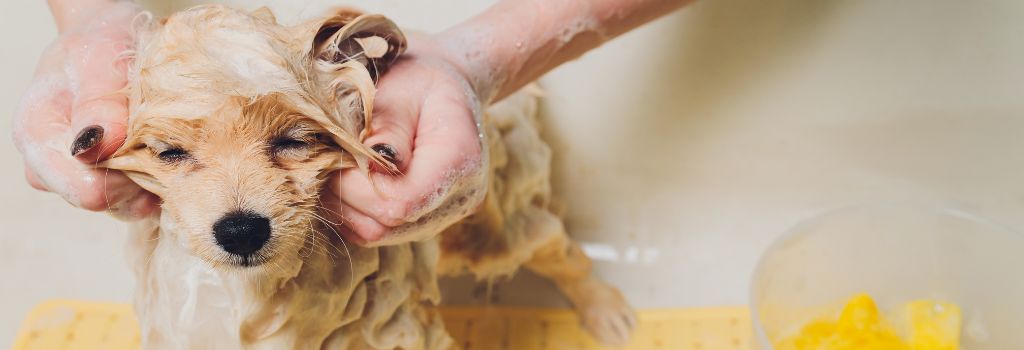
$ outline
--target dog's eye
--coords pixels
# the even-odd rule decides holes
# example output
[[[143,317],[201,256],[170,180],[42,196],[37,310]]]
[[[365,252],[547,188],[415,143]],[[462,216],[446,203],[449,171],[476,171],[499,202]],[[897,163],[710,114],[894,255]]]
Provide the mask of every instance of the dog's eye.
[[[279,150],[287,150],[303,148],[310,146],[310,142],[305,140],[290,138],[276,138],[271,143],[271,148],[276,151]]]
[[[185,150],[181,148],[170,148],[158,153],[157,157],[161,160],[168,163],[175,163],[180,162],[186,160],[190,158],[190,154]]]
[[[273,157],[304,158],[308,155],[307,151],[309,150],[313,141],[299,138],[285,137],[279,137],[274,139],[270,143],[270,152]]]

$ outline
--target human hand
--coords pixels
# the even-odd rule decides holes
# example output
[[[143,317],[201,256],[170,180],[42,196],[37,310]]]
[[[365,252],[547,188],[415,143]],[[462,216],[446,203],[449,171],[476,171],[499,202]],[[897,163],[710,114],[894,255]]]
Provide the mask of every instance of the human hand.
[[[37,66],[33,80],[14,115],[13,137],[15,144],[24,157],[25,175],[30,185],[37,189],[56,193],[75,206],[94,211],[107,210],[121,217],[136,218],[148,215],[158,207],[158,198],[140,188],[119,172],[96,169],[91,165],[109,157],[124,141],[128,115],[126,97],[119,92],[126,84],[127,62],[121,59],[132,44],[132,22],[142,9],[130,2],[104,2],[91,9],[74,8],[73,17],[56,15],[62,33],[44,52]]]
[[[426,35],[410,36],[408,51],[378,80],[378,91],[374,101],[372,132],[364,142],[397,165],[399,172],[392,174],[378,167],[371,169],[371,179],[356,169],[344,170],[330,179],[322,196],[323,204],[332,211],[337,211],[346,227],[342,231],[347,238],[363,245],[391,244],[429,237],[468,215],[482,200],[485,194],[486,178],[484,171],[486,164],[479,130],[480,102],[458,60],[450,59],[436,39]]]

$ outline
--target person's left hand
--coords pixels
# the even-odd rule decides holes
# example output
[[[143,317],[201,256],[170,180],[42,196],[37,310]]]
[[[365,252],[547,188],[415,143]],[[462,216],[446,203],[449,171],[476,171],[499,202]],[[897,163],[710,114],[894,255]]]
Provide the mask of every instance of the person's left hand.
[[[372,133],[364,143],[397,164],[400,173],[392,174],[375,167],[371,172],[373,183],[359,169],[349,169],[330,179],[322,196],[323,204],[332,211],[338,211],[345,226],[342,230],[347,238],[363,245],[389,244],[427,238],[470,214],[482,200],[486,191],[485,161],[477,122],[480,111],[480,102],[459,62],[446,56],[444,50],[431,36],[419,35],[410,38],[410,48],[379,80],[373,110]]]

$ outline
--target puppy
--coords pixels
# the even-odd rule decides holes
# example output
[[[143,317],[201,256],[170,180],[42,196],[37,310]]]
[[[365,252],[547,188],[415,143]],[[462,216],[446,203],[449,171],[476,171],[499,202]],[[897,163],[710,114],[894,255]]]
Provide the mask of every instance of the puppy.
[[[159,217],[133,223],[129,254],[137,279],[136,306],[145,348],[348,349],[447,349],[455,347],[434,307],[439,302],[438,275],[470,272],[480,279],[512,274],[521,265],[553,280],[579,311],[583,325],[601,340],[614,345],[625,342],[635,322],[631,311],[619,292],[591,275],[590,261],[567,236],[559,218],[550,211],[550,150],[540,139],[535,120],[536,98],[523,92],[488,110],[482,120],[483,145],[489,156],[485,203],[469,218],[420,240],[375,247],[348,245],[335,230],[334,213],[320,204],[318,194],[330,172],[356,167],[366,172],[371,161],[390,168],[385,159],[360,143],[368,131],[375,81],[406,48],[402,32],[385,17],[344,10],[293,26],[280,26],[266,8],[249,12],[213,5],[192,8],[140,27],[128,87],[130,117],[126,143],[103,166],[125,172],[135,182],[163,199]]]

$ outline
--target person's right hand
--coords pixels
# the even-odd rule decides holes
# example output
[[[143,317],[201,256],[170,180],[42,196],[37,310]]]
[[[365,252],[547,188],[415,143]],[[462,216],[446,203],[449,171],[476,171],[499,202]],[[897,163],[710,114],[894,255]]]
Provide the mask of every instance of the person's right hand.
[[[14,115],[13,138],[18,149],[24,156],[26,179],[36,189],[57,193],[73,205],[93,211],[108,210],[121,217],[138,218],[152,213],[158,206],[159,199],[140,188],[119,172],[96,169],[91,165],[109,157],[124,141],[128,116],[126,96],[120,91],[126,84],[127,63],[123,58],[132,43],[132,22],[141,10],[136,4],[118,1],[106,3],[86,13],[79,13],[76,22],[63,25],[60,35],[44,52],[38,64],[33,80]]]

